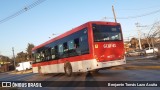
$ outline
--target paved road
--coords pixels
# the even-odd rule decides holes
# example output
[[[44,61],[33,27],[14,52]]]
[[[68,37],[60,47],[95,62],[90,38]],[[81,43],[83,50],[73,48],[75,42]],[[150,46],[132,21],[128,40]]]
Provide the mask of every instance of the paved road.
[[[1,73],[0,76],[0,81],[160,81],[160,60],[134,60],[129,61],[128,59],[128,64],[122,66],[116,67],[109,69],[104,70],[100,70],[99,73],[89,73],[73,74],[72,77],[68,77],[63,74],[49,74],[43,75],[35,74],[31,72],[24,72],[23,74],[19,72],[17,73],[13,72]],[[73,89],[80,90],[159,90],[160,88],[156,87],[134,87],[112,87],[46,87],[44,88],[17,88],[19,89],[26,90],[45,90],[43,89],[52,90],[69,90]],[[97,86],[98,85],[101,83],[97,82]],[[2,90],[5,88],[0,88],[0,90]],[[16,87],[15,90],[17,90],[17,89]],[[6,87],[5,90],[7,90]],[[10,90],[12,89],[7,89]],[[63,82],[62,83],[63,85]]]

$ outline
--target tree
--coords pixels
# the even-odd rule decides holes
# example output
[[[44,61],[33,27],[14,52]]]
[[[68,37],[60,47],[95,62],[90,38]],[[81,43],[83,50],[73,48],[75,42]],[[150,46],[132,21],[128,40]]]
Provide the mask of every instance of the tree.
[[[130,41],[132,49],[133,48],[137,48],[138,46],[138,39],[134,38],[133,37]]]
[[[24,51],[17,53],[16,60],[17,64],[19,62],[29,61],[27,60],[32,60],[32,48],[35,46],[33,44],[29,43],[28,44],[28,45],[26,49],[26,52],[22,52]]]
[[[27,59],[30,60],[32,59],[32,48],[34,48],[34,44],[28,43],[28,45],[26,49],[27,55]]]
[[[160,23],[159,25],[160,20],[159,22],[155,22],[150,29],[147,36],[146,35],[147,42],[150,48],[151,46],[151,44],[153,48],[155,40],[157,37],[160,38]]]
[[[6,56],[0,55],[0,64],[4,64],[9,63],[11,62],[10,58]]]
[[[27,60],[27,53],[24,53],[23,51],[18,53],[17,52],[16,61],[17,62],[23,62]]]

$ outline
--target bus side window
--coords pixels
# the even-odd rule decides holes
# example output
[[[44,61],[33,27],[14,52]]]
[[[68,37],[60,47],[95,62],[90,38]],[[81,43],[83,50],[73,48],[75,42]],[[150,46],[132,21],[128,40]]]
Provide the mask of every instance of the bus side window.
[[[74,48],[76,48],[74,49],[79,48],[79,38],[75,38],[77,39],[74,39]]]
[[[63,47],[63,45],[61,44],[57,46],[59,47],[58,48],[59,58],[62,58],[63,54],[63,50],[64,52]]]
[[[63,42],[63,58],[68,57],[68,46],[66,41],[64,44]]]
[[[84,35],[80,37],[80,44],[81,54],[88,54],[89,52],[89,47],[88,40],[88,36],[86,35]]]
[[[75,51],[75,56],[80,55],[81,55],[81,51],[79,47],[80,47],[80,42],[79,38],[75,38],[77,39],[74,39],[74,48],[76,52]]]
[[[66,41],[63,45],[64,52],[67,52],[68,50],[68,46]]]
[[[41,61],[44,61],[44,56],[45,58],[44,53],[44,51],[41,51],[40,53],[40,57]]]
[[[55,59],[55,48],[53,46],[51,49],[51,59]]]
[[[36,62],[36,53],[32,53],[31,61],[32,60],[35,64]]]
[[[69,42],[68,40],[68,50],[69,48],[68,52],[69,56],[75,56],[75,51],[74,40],[70,40]]]
[[[50,60],[50,48],[49,48],[45,50],[45,60]]]
[[[68,49],[70,50],[74,49],[74,42],[75,41],[71,40],[69,41],[68,42]]]
[[[35,56],[36,62],[40,62],[41,61],[40,58],[40,53],[36,53]]]
[[[55,59],[58,59],[59,58],[58,51],[58,46],[55,46]]]

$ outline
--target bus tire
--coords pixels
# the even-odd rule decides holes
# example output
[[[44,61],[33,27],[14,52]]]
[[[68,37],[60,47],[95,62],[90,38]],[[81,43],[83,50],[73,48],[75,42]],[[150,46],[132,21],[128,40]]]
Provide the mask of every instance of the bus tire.
[[[41,67],[39,65],[38,70],[39,75],[44,75],[42,72]]]
[[[65,65],[64,70],[66,75],[70,77],[72,74],[72,67],[70,63],[68,61]]]

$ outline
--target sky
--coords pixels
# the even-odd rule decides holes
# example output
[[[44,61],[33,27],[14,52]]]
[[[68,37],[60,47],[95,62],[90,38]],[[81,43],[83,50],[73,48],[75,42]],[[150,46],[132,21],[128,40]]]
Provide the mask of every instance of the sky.
[[[160,1],[158,0],[45,0],[45,1],[38,5],[32,8],[27,10],[23,13],[13,18],[2,23],[0,23],[0,54],[3,55],[7,56],[12,57],[12,47],[14,47],[15,54],[22,51],[25,52],[27,47],[28,43],[32,43],[36,46],[50,39],[49,37],[53,38],[54,37],[59,35],[71,29],[89,21],[105,21],[114,22],[112,10],[112,5],[114,5],[114,7],[117,19],[117,22],[120,23],[122,28],[123,32],[124,39],[127,39],[134,36],[134,37],[138,37],[137,33],[137,29],[135,25],[136,22],[140,23],[140,25],[150,25],[154,23],[155,22],[160,20],[160,11],[156,12],[158,13],[153,13],[149,15],[146,15],[152,12],[156,11],[160,9]],[[33,4],[33,3],[38,0],[0,0],[0,20],[2,20],[7,17],[23,9],[29,5]],[[134,18],[130,18],[124,19],[119,17],[131,17],[138,16],[142,14],[142,17]],[[143,33],[147,33],[149,29],[145,28],[144,28],[140,31]],[[55,35],[53,37],[53,34],[57,34]]]

